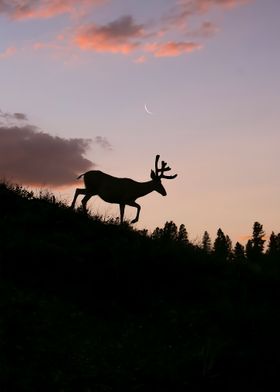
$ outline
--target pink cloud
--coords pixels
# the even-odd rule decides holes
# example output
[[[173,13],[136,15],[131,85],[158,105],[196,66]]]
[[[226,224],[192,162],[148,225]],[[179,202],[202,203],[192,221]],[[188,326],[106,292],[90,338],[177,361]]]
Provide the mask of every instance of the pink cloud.
[[[183,54],[184,53],[190,53],[196,50],[201,49],[202,46],[200,44],[192,42],[180,42],[168,41],[170,42],[162,43],[155,43],[146,45],[145,50],[154,54],[155,57],[175,57]]]
[[[120,17],[116,20],[105,25],[99,26],[92,24],[81,28],[76,35],[74,41],[81,49],[90,50],[98,52],[106,52],[127,54],[136,49],[140,44],[139,40],[144,37],[144,29],[142,24],[136,24],[130,15]]]
[[[231,9],[239,5],[243,5],[255,0],[181,0],[177,2],[177,3],[169,12],[164,19],[166,23],[177,26],[178,28],[182,28],[192,16],[209,12],[212,8],[217,7],[224,9]]]
[[[82,27],[76,34],[74,41],[81,49],[99,52],[106,52],[126,54],[130,53],[137,49],[151,53],[156,57],[173,57],[178,56],[184,53],[189,53],[201,48],[200,44],[193,42],[180,42],[170,41],[165,43],[157,42],[151,43],[149,44],[145,43],[146,39],[152,37],[159,39],[163,36],[162,31],[153,33],[147,33],[144,28],[144,25],[135,23],[134,19],[130,16],[123,16],[118,19],[105,25],[99,26],[93,24]],[[136,63],[142,63],[146,61],[146,56],[142,54],[138,58],[133,61]],[[206,27],[210,28],[210,24],[207,26],[203,26],[206,30]]]
[[[19,20],[26,19],[35,19],[50,18],[61,14],[68,13],[84,13],[87,8],[103,1],[101,0],[8,0],[0,0],[0,13],[9,15],[13,19]]]
[[[16,53],[17,49],[14,47],[9,47],[2,52],[0,52],[0,60],[6,59],[12,56]]]
[[[88,23],[75,28],[67,26],[63,32],[55,32],[56,38],[51,42],[38,41],[33,44],[33,50],[48,49],[54,50],[56,54],[74,52],[77,47],[83,50],[98,52],[116,53],[127,55],[137,50],[137,57],[133,62],[142,63],[146,61],[146,53],[149,52],[156,57],[174,57],[200,49],[203,46],[196,42],[197,38],[206,38],[212,36],[218,31],[218,27],[210,21],[199,21],[200,25],[196,28],[191,28],[189,22],[192,17],[200,17],[209,12],[214,8],[227,9],[242,5],[255,0],[169,0],[173,5],[165,16],[154,23],[145,24],[137,23],[131,15],[124,15],[106,24]],[[89,15],[92,8],[98,4],[104,4],[109,0],[0,0],[0,14],[8,15],[12,20],[19,20],[49,18],[64,14],[68,14],[81,16]],[[0,60],[7,58],[14,54],[17,49],[10,47],[0,54]],[[78,21],[84,20],[78,17]],[[148,43],[152,39],[154,43]],[[73,19],[69,18],[71,24]]]
[[[232,8],[236,6],[245,4],[252,0],[180,0],[178,3],[182,11],[191,15],[194,14],[201,12],[207,12],[213,7],[218,6],[216,7],[229,8],[227,9]]]
[[[184,0],[181,2],[186,4],[190,3],[194,3],[194,5],[196,5],[197,10],[201,11],[202,12],[207,12],[211,7],[216,6],[220,6],[226,8],[232,8],[236,6],[248,3],[251,0],[196,0],[194,1]]]

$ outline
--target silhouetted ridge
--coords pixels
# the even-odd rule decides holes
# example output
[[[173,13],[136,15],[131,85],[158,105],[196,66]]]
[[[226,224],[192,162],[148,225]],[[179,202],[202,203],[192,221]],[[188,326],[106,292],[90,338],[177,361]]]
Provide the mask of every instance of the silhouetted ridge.
[[[167,221],[163,228],[156,228],[150,236],[145,230],[137,231],[127,224],[119,225],[118,220],[102,221],[99,217],[85,215],[81,210],[73,211],[46,191],[37,196],[19,186],[0,185],[0,306],[1,310],[0,329],[0,392],[18,391],[141,391],[154,390],[193,391],[214,389],[231,391],[261,387],[267,389],[268,381],[274,381],[278,373],[280,338],[279,294],[280,288],[279,235],[272,232],[266,252],[264,248],[264,233],[261,223],[254,222],[253,234],[246,247],[238,243],[233,247],[228,236],[219,228],[216,239],[212,242],[208,232],[204,233],[201,244],[195,245],[191,243],[185,226]]]

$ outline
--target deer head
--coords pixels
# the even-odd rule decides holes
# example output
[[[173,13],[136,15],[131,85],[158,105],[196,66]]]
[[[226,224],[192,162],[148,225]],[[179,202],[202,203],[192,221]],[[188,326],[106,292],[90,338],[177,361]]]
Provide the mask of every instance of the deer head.
[[[155,164],[155,171],[151,169],[151,175],[150,175],[155,184],[155,190],[162,195],[166,197],[167,193],[161,182],[161,179],[165,178],[166,179],[173,179],[177,177],[177,174],[173,175],[165,175],[164,173],[171,170],[171,168],[169,167],[165,161],[161,161],[161,168],[158,167],[158,163],[159,161],[160,155],[156,155]]]

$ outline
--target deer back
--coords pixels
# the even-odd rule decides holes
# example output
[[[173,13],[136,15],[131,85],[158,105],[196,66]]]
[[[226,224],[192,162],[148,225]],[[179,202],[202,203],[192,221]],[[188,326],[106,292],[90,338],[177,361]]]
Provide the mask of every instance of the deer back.
[[[112,203],[124,203],[133,200],[137,197],[139,192],[138,187],[139,183],[131,179],[127,178],[120,178],[109,175],[100,171],[90,171],[84,174],[84,180],[85,186],[88,192],[94,194],[98,195],[105,201]]]

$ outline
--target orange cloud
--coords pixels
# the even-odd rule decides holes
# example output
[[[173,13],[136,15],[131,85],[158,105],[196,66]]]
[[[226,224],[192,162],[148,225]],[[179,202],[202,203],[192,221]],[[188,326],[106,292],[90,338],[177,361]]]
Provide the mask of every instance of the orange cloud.
[[[106,24],[100,25],[92,22],[74,29],[68,26],[63,33],[56,32],[56,39],[51,42],[35,42],[32,49],[51,49],[57,51],[71,51],[75,47],[88,51],[129,54],[137,50],[138,57],[133,61],[136,63],[142,63],[146,61],[147,51],[156,57],[174,57],[197,50],[202,47],[199,43],[195,42],[197,38],[205,38],[213,35],[219,30],[211,21],[200,22],[197,28],[190,29],[190,18],[195,17],[194,19],[209,12],[215,7],[227,9],[244,4],[254,0],[170,0],[171,7],[166,15],[153,23],[146,24],[136,23],[133,17],[129,15],[122,16]],[[90,15],[92,8],[98,4],[104,4],[109,0],[0,0],[0,14],[8,15],[11,19],[18,20],[50,18],[64,14],[71,14],[72,17]],[[16,48],[9,48],[4,52],[0,54],[0,60],[7,58],[15,53]],[[155,43],[148,43],[151,38]]]
[[[169,12],[164,18],[165,22],[177,27],[182,28],[191,17],[198,14],[202,14],[210,11],[212,8],[217,7],[228,9],[234,8],[236,6],[246,4],[254,0],[180,0]]]
[[[131,16],[127,15],[128,16],[123,16],[116,20],[105,25],[99,26],[93,24],[83,27],[76,35],[74,41],[81,49],[92,50],[98,52],[106,52],[127,54],[136,49],[140,44],[139,39],[144,38],[144,29],[142,24],[136,24]]]
[[[0,0],[0,13],[7,14],[13,19],[19,20],[26,19],[38,19],[54,17],[55,16],[66,13],[84,13],[87,8],[98,3],[102,2],[102,0],[10,0],[8,1],[4,0]]]
[[[252,0],[196,0],[194,1],[185,0],[181,1],[187,5],[191,3],[193,3],[197,10],[201,12],[207,12],[211,7],[216,6],[220,6],[226,8],[232,8],[236,6],[248,3],[248,2]]]
[[[184,53],[190,53],[203,47],[200,44],[192,42],[180,42],[168,41],[170,42],[162,43],[155,43],[146,45],[145,50],[153,53],[155,57],[173,57],[178,56]]]
[[[181,0],[179,3],[179,7],[181,7],[181,10],[190,15],[195,14],[199,12],[208,12],[212,7],[216,6],[224,8],[232,8],[236,6],[245,4],[251,1],[252,0]]]
[[[16,53],[17,49],[14,47],[8,47],[5,51],[1,52],[0,53],[0,60],[6,59],[12,56]]]

